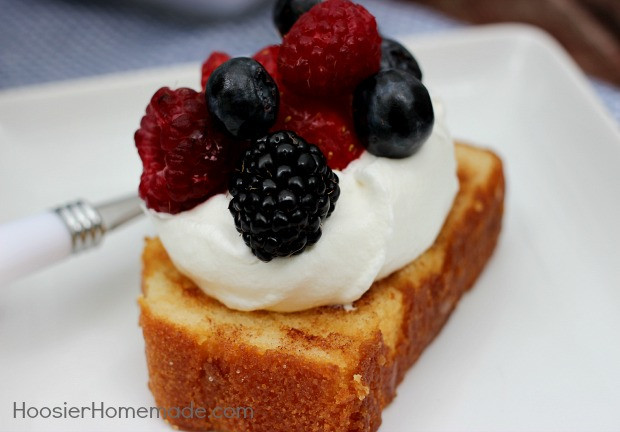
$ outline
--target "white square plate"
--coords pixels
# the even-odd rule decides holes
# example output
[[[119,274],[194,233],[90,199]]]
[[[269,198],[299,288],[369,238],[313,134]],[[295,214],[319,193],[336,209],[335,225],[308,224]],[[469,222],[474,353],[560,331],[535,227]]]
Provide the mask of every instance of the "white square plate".
[[[423,65],[426,82],[448,107],[448,121],[455,136],[495,149],[504,159],[508,186],[504,229],[496,252],[474,289],[465,296],[449,322],[406,377],[394,402],[384,411],[382,432],[445,430],[620,430],[620,210],[620,137],[617,126],[600,105],[584,77],[555,42],[536,30],[521,26],[493,26],[406,41]],[[102,247],[2,288],[0,299],[0,427],[12,430],[171,430],[159,419],[14,419],[13,403],[19,407],[88,406],[93,402],[115,407],[155,405],[149,390],[136,299],[139,292],[141,239],[152,230],[144,219],[108,237]],[[131,138],[151,94],[161,85],[198,87],[199,66],[185,66],[0,92],[0,222],[83,196],[95,202],[136,190],[141,167]]]

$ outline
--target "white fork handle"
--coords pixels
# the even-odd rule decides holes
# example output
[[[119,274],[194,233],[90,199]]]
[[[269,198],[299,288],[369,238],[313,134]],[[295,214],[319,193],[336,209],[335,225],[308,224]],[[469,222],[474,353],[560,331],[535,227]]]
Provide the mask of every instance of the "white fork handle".
[[[97,246],[107,232],[127,223],[142,214],[141,201],[135,194],[94,206],[83,200],[68,203],[47,212],[10,222],[0,226],[0,286],[61,260],[68,256]]]
[[[59,261],[68,256],[72,253],[72,237],[67,227],[56,212],[50,211],[0,225],[0,286],[4,285],[13,280],[31,273],[38,269]]]

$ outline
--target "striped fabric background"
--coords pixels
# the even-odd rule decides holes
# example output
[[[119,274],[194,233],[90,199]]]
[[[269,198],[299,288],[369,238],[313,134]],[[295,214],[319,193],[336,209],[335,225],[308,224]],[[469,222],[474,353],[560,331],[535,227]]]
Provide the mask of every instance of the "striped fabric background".
[[[234,55],[247,54],[264,45],[278,42],[279,36],[271,23],[271,1],[264,0],[243,15],[224,20],[186,14],[177,14],[170,10],[149,8],[146,1],[138,2],[118,0],[0,0],[0,89],[52,81],[187,62],[201,62],[212,50],[222,50]],[[376,16],[383,34],[395,37],[406,34],[436,32],[464,25],[423,7],[403,0],[358,0]],[[620,124],[620,89],[593,79],[592,83],[604,103]]]

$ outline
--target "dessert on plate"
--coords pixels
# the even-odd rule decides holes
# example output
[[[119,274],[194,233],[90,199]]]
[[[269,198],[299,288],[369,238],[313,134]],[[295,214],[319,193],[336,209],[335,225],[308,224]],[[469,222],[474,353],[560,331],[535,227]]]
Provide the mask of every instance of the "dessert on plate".
[[[472,286],[491,255],[500,232],[503,209],[504,183],[501,161],[492,152],[452,141],[445,125],[443,107],[426,89],[419,64],[405,47],[378,34],[376,21],[366,9],[347,0],[280,0],[276,5],[273,18],[283,37],[282,43],[259,50],[252,58],[232,58],[223,52],[212,53],[202,66],[201,90],[161,88],[151,99],[134,139],[144,167],[139,190],[159,237],[147,239],[144,251],[140,323],[145,337],[150,388],[159,407],[203,407],[208,413],[167,419],[174,426],[189,430],[254,431],[377,431],[381,422],[381,410],[395,397],[397,384],[444,324],[463,293]],[[208,415],[216,407],[250,407],[251,415]]]

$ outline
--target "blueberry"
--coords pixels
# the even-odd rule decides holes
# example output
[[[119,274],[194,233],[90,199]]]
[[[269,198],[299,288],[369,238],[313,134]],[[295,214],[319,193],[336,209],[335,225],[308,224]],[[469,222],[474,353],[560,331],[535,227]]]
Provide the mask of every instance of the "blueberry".
[[[279,93],[276,83],[260,63],[250,58],[238,57],[229,60],[221,65],[211,74],[206,87],[206,99],[210,112],[224,127],[232,136],[242,139],[254,139],[265,135],[271,127],[275,123],[279,106]]]
[[[434,114],[431,99],[425,86],[411,74],[400,70],[390,69],[378,73],[368,78],[357,87],[354,94],[353,105],[355,126],[358,136],[369,152],[375,155],[392,158],[403,158],[411,155],[417,151],[431,134],[434,122]]]
[[[278,0],[274,6],[273,15],[274,22],[280,33],[283,37],[285,35],[299,18],[302,15],[310,10],[315,5],[321,2],[321,0]]]
[[[393,40],[383,37],[381,47],[381,63],[380,70],[395,69],[403,70],[412,74],[419,80],[422,81],[422,73],[417,61],[409,51],[401,44]]]

